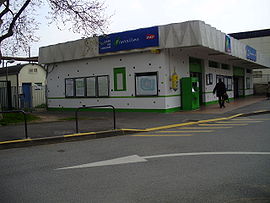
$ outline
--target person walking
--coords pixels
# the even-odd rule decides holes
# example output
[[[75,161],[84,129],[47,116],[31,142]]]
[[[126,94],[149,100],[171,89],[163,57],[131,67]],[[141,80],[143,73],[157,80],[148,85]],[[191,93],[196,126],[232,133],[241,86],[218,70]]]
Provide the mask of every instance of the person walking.
[[[218,82],[214,88],[213,90],[213,94],[217,93],[216,94],[216,95],[218,98],[218,100],[220,108],[223,108],[221,107],[225,108],[224,102],[225,104],[225,99],[224,97],[226,93],[226,89],[225,85],[220,78],[219,78]]]

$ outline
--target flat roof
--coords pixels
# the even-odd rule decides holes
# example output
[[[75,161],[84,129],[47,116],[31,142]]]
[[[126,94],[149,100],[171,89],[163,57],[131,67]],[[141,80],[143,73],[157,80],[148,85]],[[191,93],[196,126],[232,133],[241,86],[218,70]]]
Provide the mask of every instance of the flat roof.
[[[239,40],[241,39],[256,38],[261,37],[265,37],[270,36],[270,29],[265,29],[261,30],[250,31],[235,33],[227,34],[234,38]]]

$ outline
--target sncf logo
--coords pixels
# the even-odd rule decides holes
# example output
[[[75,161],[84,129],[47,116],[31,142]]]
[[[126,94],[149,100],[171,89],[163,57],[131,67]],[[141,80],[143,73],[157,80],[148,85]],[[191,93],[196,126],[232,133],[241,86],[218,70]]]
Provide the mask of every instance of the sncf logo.
[[[147,34],[146,36],[146,40],[150,40],[155,39],[156,36],[153,34]]]

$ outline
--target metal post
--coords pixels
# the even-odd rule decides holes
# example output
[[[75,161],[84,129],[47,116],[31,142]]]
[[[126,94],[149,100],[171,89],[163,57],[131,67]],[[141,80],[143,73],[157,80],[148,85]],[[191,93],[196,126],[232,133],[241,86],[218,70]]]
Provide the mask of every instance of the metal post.
[[[78,118],[78,113],[80,109],[85,109],[89,108],[87,109],[94,108],[107,107],[111,107],[113,111],[113,121],[114,131],[116,128],[116,118],[115,111],[115,107],[111,105],[102,105],[100,106],[93,106],[85,107],[87,106],[82,107],[78,107],[75,112],[75,121],[76,129],[76,133],[79,133],[79,129]]]
[[[24,117],[25,132],[25,139],[29,139],[28,135],[27,122],[26,113],[22,110],[16,110],[12,111],[1,111],[0,113],[23,113]]]
[[[79,109],[76,109],[75,113],[76,127],[76,133],[78,133],[78,110],[81,108],[77,108]]]
[[[20,111],[23,113],[24,117],[25,131],[25,138],[28,139],[29,138],[28,135],[27,123],[27,119],[26,114],[23,110]]]

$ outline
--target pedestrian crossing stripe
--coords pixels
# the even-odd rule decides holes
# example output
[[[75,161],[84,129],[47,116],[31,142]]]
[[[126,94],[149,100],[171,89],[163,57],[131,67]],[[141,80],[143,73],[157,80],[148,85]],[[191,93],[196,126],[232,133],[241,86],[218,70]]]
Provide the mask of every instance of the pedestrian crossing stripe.
[[[225,126],[223,127],[182,127],[177,129],[189,130],[198,129],[203,129],[201,130],[206,129],[226,129],[233,128],[229,126]]]
[[[245,126],[249,124],[239,124],[233,123],[235,124],[197,124],[200,126],[224,126],[228,125],[235,126]]]
[[[182,137],[188,136],[192,136],[192,134],[141,134],[137,135],[132,135],[130,136],[141,137],[162,137],[162,136],[166,137],[175,136],[173,137],[180,136],[178,137],[184,136]]]
[[[237,120],[239,121],[222,121],[216,122],[214,123],[223,124],[235,124],[240,123],[238,124],[249,123],[259,123],[264,121],[243,121]]]
[[[164,133],[203,133],[208,132],[212,132],[215,130],[185,130],[173,131],[167,130],[169,131],[159,131],[157,132]]]
[[[242,121],[263,121],[270,120],[270,119],[264,118],[258,118],[254,119],[250,118],[236,118],[231,120]]]

